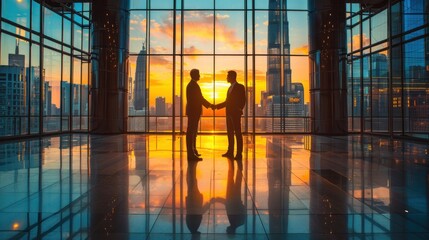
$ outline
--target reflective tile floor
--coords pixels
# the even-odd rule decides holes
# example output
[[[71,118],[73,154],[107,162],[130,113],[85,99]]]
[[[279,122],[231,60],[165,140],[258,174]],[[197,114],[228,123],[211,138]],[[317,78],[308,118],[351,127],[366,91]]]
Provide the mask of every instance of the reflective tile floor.
[[[245,135],[245,152],[241,163],[220,156],[226,151],[226,135],[199,135],[197,147],[205,160],[198,162],[186,162],[185,137],[181,135],[124,135],[104,136],[83,134],[79,135],[64,135],[16,142],[0,143],[0,239],[234,239],[429,239],[429,164],[427,144],[356,135],[337,137],[329,137],[305,135]]]

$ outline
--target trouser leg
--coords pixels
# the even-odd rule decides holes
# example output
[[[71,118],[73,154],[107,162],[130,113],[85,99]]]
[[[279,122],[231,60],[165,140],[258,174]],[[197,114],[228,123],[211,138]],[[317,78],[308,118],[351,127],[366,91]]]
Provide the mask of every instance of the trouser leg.
[[[237,145],[237,155],[241,155],[243,150],[243,139],[241,129],[241,116],[238,116],[233,118],[234,127],[234,131],[236,139]]]
[[[234,126],[233,119],[229,116],[227,116],[227,126],[228,144],[228,152],[232,154],[234,153]]]
[[[196,143],[196,138],[198,127],[199,118],[197,117],[189,117],[188,115],[188,123],[186,135],[186,140],[187,150],[188,156],[192,154],[193,155],[194,154],[194,150]]]

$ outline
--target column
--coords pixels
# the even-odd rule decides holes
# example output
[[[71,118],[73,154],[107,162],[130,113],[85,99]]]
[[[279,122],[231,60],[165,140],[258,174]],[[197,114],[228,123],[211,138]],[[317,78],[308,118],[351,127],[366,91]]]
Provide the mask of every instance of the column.
[[[128,106],[127,100],[128,84],[128,56],[129,34],[129,0],[94,0],[92,4],[92,18],[93,22],[92,31],[92,53],[91,57],[92,69],[91,104],[91,109],[90,132],[104,134],[125,133],[127,130]]]
[[[346,71],[346,40],[345,17],[345,1],[331,0],[308,0],[309,12],[309,47],[310,69],[310,86],[311,108],[311,126],[313,134],[340,135],[347,134],[348,130],[347,123],[347,102]]]

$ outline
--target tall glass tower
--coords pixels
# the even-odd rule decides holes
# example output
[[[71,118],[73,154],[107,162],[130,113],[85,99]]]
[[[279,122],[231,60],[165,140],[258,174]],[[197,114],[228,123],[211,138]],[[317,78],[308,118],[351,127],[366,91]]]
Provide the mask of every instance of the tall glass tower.
[[[147,60],[147,52],[144,46],[144,44],[137,58],[136,65],[135,79],[134,94],[134,109],[137,110],[146,110],[147,112],[147,105],[146,107],[147,102],[146,100],[147,96],[146,85],[146,72],[147,68],[146,64]]]
[[[267,89],[268,95],[278,96],[283,95],[291,90],[291,79],[290,56],[289,30],[288,25],[286,0],[269,0],[268,32],[268,51],[266,80],[267,82]]]

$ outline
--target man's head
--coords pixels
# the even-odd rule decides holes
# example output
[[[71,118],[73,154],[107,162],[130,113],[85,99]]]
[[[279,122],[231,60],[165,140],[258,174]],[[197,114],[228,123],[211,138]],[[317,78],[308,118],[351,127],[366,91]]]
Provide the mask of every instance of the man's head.
[[[237,73],[236,72],[231,70],[232,71],[228,71],[227,77],[227,81],[230,83],[232,83],[236,82]]]
[[[192,69],[190,72],[191,79],[197,81],[201,78],[200,77],[199,70],[197,69]]]

